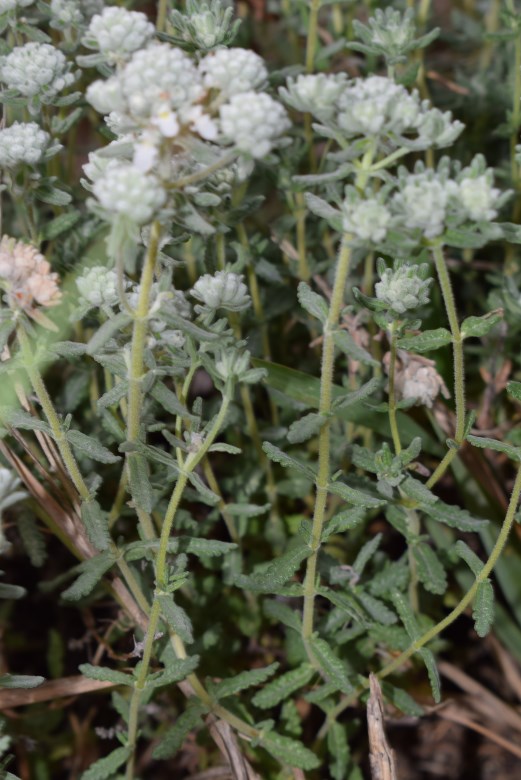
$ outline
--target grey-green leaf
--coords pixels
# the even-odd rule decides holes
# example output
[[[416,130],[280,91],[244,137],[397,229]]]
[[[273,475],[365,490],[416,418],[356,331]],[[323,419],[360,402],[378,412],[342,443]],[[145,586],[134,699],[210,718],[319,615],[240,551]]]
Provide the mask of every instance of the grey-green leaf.
[[[187,735],[201,723],[201,716],[205,711],[203,707],[198,703],[194,704],[190,704],[186,710],[178,716],[174,724],[162,737],[160,742],[154,750],[153,755],[154,759],[166,759],[171,757],[176,754],[181,747]]]
[[[159,603],[162,615],[168,624],[173,630],[185,643],[189,644],[193,642],[193,634],[192,623],[185,610],[175,603],[173,595],[167,594],[156,596]]]
[[[277,759],[284,764],[305,770],[311,770],[318,767],[320,764],[318,757],[301,743],[290,738],[269,731],[268,733],[263,735],[261,742],[262,746]]]
[[[312,412],[306,415],[300,419],[292,423],[289,429],[287,437],[292,444],[305,442],[319,433],[321,429],[327,421],[327,418],[320,414]]]
[[[328,642],[314,634],[309,640],[309,645],[312,653],[319,665],[325,676],[328,680],[336,685],[338,690],[345,694],[350,694],[353,690],[353,686],[348,679],[344,663],[334,652]]]
[[[333,780],[345,780],[347,775],[350,753],[345,726],[336,721],[331,724],[327,734],[327,744],[332,757],[329,767]]]
[[[90,541],[98,551],[102,551],[107,550],[111,541],[106,513],[102,510],[98,502],[94,499],[88,499],[81,502],[81,518]]]
[[[467,441],[474,446],[482,448],[486,448],[502,452],[514,461],[517,462],[521,461],[521,448],[504,442],[487,437],[482,437],[468,434]]]
[[[454,549],[459,556],[461,558],[465,561],[473,573],[475,577],[478,577],[482,570],[484,565],[480,558],[477,556],[463,540],[459,540],[454,547]]]
[[[338,482],[333,482],[328,485],[328,491],[339,496],[348,503],[358,507],[369,508],[374,508],[382,506],[386,503],[386,499],[380,499],[354,488],[350,487],[344,483],[336,481]]]
[[[312,678],[315,672],[310,664],[306,663],[278,677],[274,680],[266,684],[263,689],[254,696],[252,700],[253,704],[261,708],[267,708],[275,706],[290,696],[296,691],[305,686]]]
[[[298,290],[297,294],[300,305],[313,317],[317,319],[323,324],[326,322],[328,315],[328,307],[327,303],[323,297],[311,290],[308,284],[304,282],[300,282],[298,286]]]
[[[88,663],[79,665],[79,670],[84,676],[94,680],[110,682],[118,685],[122,685],[130,687],[134,687],[134,676],[105,667],[95,666]]]
[[[425,589],[434,594],[441,595],[445,593],[447,586],[447,580],[445,571],[439,559],[433,549],[427,544],[420,542],[413,546],[413,553],[417,566],[417,574]]]
[[[99,443],[96,439],[76,430],[69,430],[66,434],[66,438],[73,447],[83,452],[92,459],[105,464],[111,464],[119,461],[120,457],[113,454],[110,450]]]
[[[348,332],[344,330],[337,330],[333,336],[335,344],[338,348],[352,359],[365,365],[378,366],[381,364],[371,356],[370,353],[355,343],[355,342]]]
[[[127,455],[127,462],[129,478],[129,486],[133,501],[137,507],[148,513],[152,511],[154,500],[153,490],[149,478],[149,471],[147,462],[144,456],[138,452],[132,452]]]
[[[496,310],[479,317],[473,316],[466,318],[462,323],[460,327],[462,338],[475,337],[481,337],[487,334],[503,317],[503,310]]]
[[[432,330],[428,330],[414,336],[404,336],[398,340],[398,346],[403,349],[417,353],[422,353],[437,349],[452,342],[452,335],[446,328],[440,328]]]
[[[277,661],[263,668],[242,672],[232,678],[226,679],[216,684],[212,683],[210,687],[211,693],[214,698],[218,700],[234,695],[253,686],[261,684],[271,677],[277,670],[280,664]]]
[[[15,689],[28,689],[40,686],[45,680],[45,678],[40,676],[11,674],[7,673],[0,676],[0,688]]]
[[[85,561],[80,564],[81,574],[69,588],[61,594],[67,600],[75,601],[86,596],[91,592],[107,571],[111,568],[115,561],[115,556],[110,550],[106,550],[92,558]]]
[[[97,761],[85,772],[81,776],[80,780],[107,780],[113,777],[115,773],[127,760],[131,752],[131,746],[124,746],[116,749],[106,757]]]
[[[425,647],[423,647],[418,651],[423,660],[427,670],[430,684],[431,686],[433,697],[436,703],[439,703],[441,699],[441,690],[440,679],[434,656],[431,650]]]
[[[284,467],[294,469],[303,474],[310,479],[314,479],[313,471],[307,466],[301,463],[285,453],[279,448],[269,442],[263,442],[263,450],[271,461],[281,464]]]
[[[473,604],[473,617],[475,624],[475,629],[478,636],[483,637],[488,634],[492,626],[494,619],[494,590],[491,582],[488,578],[479,583]]]

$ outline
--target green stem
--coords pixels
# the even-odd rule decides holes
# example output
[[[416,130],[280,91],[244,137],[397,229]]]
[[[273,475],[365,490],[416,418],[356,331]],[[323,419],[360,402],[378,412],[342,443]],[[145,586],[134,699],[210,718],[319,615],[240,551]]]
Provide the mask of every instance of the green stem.
[[[169,4],[169,0],[159,0],[157,13],[156,20],[156,28],[157,32],[165,32],[166,28],[167,17]]]
[[[480,584],[486,580],[492,572],[505,546],[514,523],[517,508],[521,494],[521,465],[517,473],[506,514],[498,536],[488,559],[469,590],[448,615],[411,644],[408,649],[403,652],[376,674],[379,679],[384,679],[399,669],[409,658],[434,639],[453,623],[465,610],[471,603],[476,595]],[[331,710],[319,736],[324,736],[330,726],[345,709],[351,705],[368,686],[368,680],[366,685],[360,687]]]
[[[397,421],[396,393],[395,390],[396,366],[397,352],[397,323],[393,320],[390,330],[390,352],[389,375],[389,388],[388,392],[389,398],[389,420],[394,447],[397,455],[401,452],[402,448],[400,436]]]
[[[416,614],[419,612],[419,602],[418,587],[419,583],[418,576],[416,559],[414,555],[414,542],[408,544],[407,552],[409,569],[409,583],[408,590],[409,600],[412,611]],[[420,534],[420,522],[416,511],[412,508],[406,508],[407,524],[410,535],[413,539],[417,539]]]
[[[216,172],[222,168],[232,164],[238,156],[238,152],[234,151],[225,155],[215,162],[205,168],[183,178],[173,181],[170,186],[171,189],[181,189],[185,187],[199,182]]]
[[[454,385],[456,424],[454,439],[459,446],[463,443],[465,427],[465,386],[463,340],[459,326],[452,287],[441,244],[433,244],[432,250],[443,298],[452,335],[454,366]]]
[[[306,72],[309,74],[313,72],[314,68],[317,45],[318,33],[318,18],[321,0],[311,0],[310,7],[308,24],[306,54],[305,62]]]
[[[311,274],[307,259],[306,223],[307,212],[303,193],[298,192],[295,198],[297,205],[297,209],[295,213],[296,225],[296,233],[298,257],[298,276],[301,281],[309,281]]]
[[[306,646],[314,630],[314,606],[316,591],[317,562],[324,522],[330,471],[330,423],[328,418],[331,411],[335,345],[334,336],[344,302],[344,293],[350,262],[351,253],[347,236],[344,236],[340,248],[328,317],[324,326],[324,333],[320,390],[319,413],[324,416],[324,423],[319,436],[318,469],[316,483],[316,496],[310,544],[311,554],[308,558],[304,586],[304,600],[302,634],[303,640]]]
[[[127,423],[127,441],[132,442],[138,442],[140,438],[140,427],[143,401],[142,384],[144,372],[144,355],[147,333],[151,291],[159,248],[161,228],[159,222],[155,221],[152,225],[147,253],[144,262],[141,276],[138,303],[133,315],[134,319],[130,359]],[[135,507],[145,538],[152,539],[156,536],[152,521],[148,513],[139,507]]]

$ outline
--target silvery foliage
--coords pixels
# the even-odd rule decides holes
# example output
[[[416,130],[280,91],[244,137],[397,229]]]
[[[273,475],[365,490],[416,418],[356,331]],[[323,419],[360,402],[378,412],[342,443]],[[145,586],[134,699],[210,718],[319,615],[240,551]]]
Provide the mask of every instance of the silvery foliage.
[[[395,261],[392,268],[387,267],[383,259],[379,258],[377,262],[377,269],[381,280],[375,284],[375,293],[377,300],[386,305],[390,314],[394,317],[398,317],[409,311],[413,311],[429,302],[429,290],[433,278],[427,278],[429,273],[429,267],[428,263],[416,264],[410,264],[401,259]]]
[[[103,266],[94,266],[85,270],[75,281],[76,286],[80,295],[79,300],[79,311],[75,315],[75,319],[80,319],[93,308],[99,309],[109,316],[113,314],[113,309],[119,302],[119,295],[117,287],[117,275],[115,271],[108,269]],[[125,281],[124,288],[129,285]]]
[[[21,46],[17,46],[7,55],[0,58],[0,80],[5,86],[10,95],[26,98],[29,111],[33,114],[38,113],[41,105],[57,103],[58,95],[74,83],[76,77],[72,70],[72,66],[63,53],[51,44],[31,41]]]
[[[227,271],[217,271],[214,275],[206,274],[199,278],[191,291],[191,295],[203,304],[206,309],[213,311],[220,309],[231,311],[241,311],[249,307],[251,302],[247,287],[244,283],[242,275]]]
[[[0,130],[0,167],[7,168],[14,168],[22,164],[34,166],[49,158],[61,149],[61,144],[51,142],[51,136],[34,122],[22,123],[15,121],[12,125]]]
[[[231,4],[222,0],[187,0],[185,14],[177,10],[173,10],[170,17],[172,26],[174,28],[176,41],[179,45],[183,44],[199,51],[209,51],[218,47],[230,45],[233,41],[240,25],[240,20],[233,20],[233,8]]]
[[[373,16],[369,19],[367,26],[357,20],[353,20],[353,30],[362,43],[356,41],[349,44],[351,49],[370,55],[384,57],[388,65],[406,62],[408,54],[415,50],[427,47],[439,34],[440,30],[436,28],[417,38],[414,11],[410,8],[403,12],[390,8],[384,10],[376,9]]]

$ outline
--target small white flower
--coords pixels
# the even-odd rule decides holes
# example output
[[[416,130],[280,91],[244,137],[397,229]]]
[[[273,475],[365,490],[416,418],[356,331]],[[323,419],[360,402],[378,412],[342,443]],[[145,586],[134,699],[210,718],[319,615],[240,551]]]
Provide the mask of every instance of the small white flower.
[[[432,239],[444,232],[447,212],[451,198],[456,197],[458,193],[458,186],[453,180],[444,180],[429,172],[409,175],[400,192],[393,197],[393,204],[397,206],[402,215],[405,225],[411,229],[420,228],[426,238]]]
[[[417,93],[409,94],[405,88],[388,78],[380,76],[371,76],[365,79],[357,79],[344,90],[338,100],[339,112],[337,120],[340,127],[349,135],[359,135],[370,136],[382,133],[402,133],[416,125],[420,110],[420,103]]]
[[[486,174],[479,175],[481,176],[464,178],[459,184],[459,194],[461,203],[465,210],[469,219],[477,222],[494,220],[498,213],[494,206],[501,193],[500,190],[492,186],[491,177]]]
[[[0,167],[11,168],[23,163],[35,165],[41,162],[50,144],[51,139],[49,134],[41,129],[35,122],[25,123],[14,122],[10,127],[0,130]]]
[[[203,76],[203,83],[208,88],[214,88],[229,96],[258,89],[266,82],[268,74],[263,59],[252,51],[240,48],[234,48],[228,49],[224,48],[207,55],[199,64],[199,69]]]
[[[121,86],[118,78],[114,76],[104,80],[99,80],[95,81],[88,86],[86,93],[86,100],[92,105],[95,110],[104,115],[109,114],[114,111],[119,112],[124,111],[126,107],[125,102],[121,94]]]
[[[240,151],[259,159],[269,154],[274,144],[279,138],[291,125],[284,107],[265,93],[246,92],[231,97],[229,102],[221,106],[220,110],[221,124],[224,134],[237,146]]]
[[[397,263],[394,268],[386,268],[380,271],[381,280],[375,284],[375,293],[377,299],[386,303],[391,311],[402,315],[405,311],[415,309],[429,302],[429,289],[432,279],[424,279],[428,268],[427,264],[415,265]],[[378,262],[383,264],[382,259]]]
[[[199,105],[195,105],[186,110],[181,110],[182,121],[189,124],[192,130],[196,132],[202,139],[210,141],[215,141],[218,137],[218,128],[214,120],[207,114],[203,112],[203,107]]]
[[[241,352],[234,350],[229,350],[225,352],[221,352],[220,356],[215,363],[215,369],[218,376],[225,382],[235,376],[239,381],[242,375],[247,372],[250,367],[250,351]]]
[[[107,269],[102,266],[94,266],[84,271],[76,280],[76,285],[80,294],[80,304],[86,306],[98,308],[102,306],[112,307],[118,303],[119,299],[117,287],[117,275],[115,271]]]
[[[151,120],[151,124],[158,128],[160,132],[164,137],[173,138],[179,133],[180,127],[177,115],[166,102],[165,104],[159,105]]]
[[[159,153],[157,142],[157,138],[152,134],[144,133],[134,148],[133,165],[139,170],[144,173],[151,171],[154,167],[158,159]]]
[[[240,311],[249,307],[251,300],[246,286],[243,281],[243,276],[227,271],[218,271],[213,275],[205,274],[196,282],[191,292],[192,296],[203,303],[208,308],[214,310],[221,308],[231,311]]]
[[[79,0],[51,0],[50,6],[51,18],[50,25],[54,28],[58,29],[81,25],[84,21],[84,17],[81,9]]]
[[[343,218],[343,227],[346,232],[352,234],[362,241],[378,244],[384,240],[390,225],[392,217],[390,212],[384,204],[379,202],[375,197],[353,202],[345,200],[342,206]]]
[[[50,44],[34,42],[29,42],[22,46],[14,48],[12,52],[2,59],[0,63],[0,78],[7,87],[14,90],[27,97],[36,97],[42,102],[50,102],[62,91],[74,82],[75,77],[70,71],[70,66],[63,53]]]
[[[93,17],[83,40],[84,44],[90,48],[99,50],[109,62],[115,62],[126,59],[134,52],[144,47],[154,36],[154,27],[148,20],[144,13],[129,11],[123,8],[109,7]]]
[[[119,163],[113,166],[108,166],[104,173],[94,182],[92,190],[103,208],[108,212],[126,217],[138,225],[143,225],[151,221],[159,209],[165,204],[166,194],[159,181],[152,175],[144,173],[130,163]]]

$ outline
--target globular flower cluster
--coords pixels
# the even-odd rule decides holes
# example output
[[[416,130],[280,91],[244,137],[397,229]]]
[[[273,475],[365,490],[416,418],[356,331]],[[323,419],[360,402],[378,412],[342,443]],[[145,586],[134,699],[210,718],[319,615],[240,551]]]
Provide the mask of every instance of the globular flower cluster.
[[[301,75],[294,79],[289,79],[285,88],[280,88],[280,94],[286,102],[299,110],[309,112],[323,123],[343,137],[353,139],[357,137],[368,138],[372,137],[397,147],[402,146],[412,149],[423,149],[433,146],[439,148],[452,144],[463,129],[463,123],[453,120],[450,112],[443,113],[431,107],[429,101],[422,101],[416,89],[409,93],[403,86],[384,76],[371,76],[365,79],[359,78],[350,81],[342,74],[327,75],[321,74],[316,76]]]
[[[354,187],[346,187],[345,198],[342,204],[342,222],[344,231],[365,244],[377,244],[384,241],[392,222],[392,214],[386,205],[382,196],[378,197],[369,196],[364,199],[358,193]]]
[[[59,144],[50,148],[51,140],[50,135],[33,122],[27,123],[14,122],[11,126],[0,130],[0,168],[13,168],[21,164],[36,165],[51,153],[59,150]]]
[[[396,261],[392,269],[385,266],[384,261],[380,258],[377,264],[381,280],[375,284],[375,290],[376,298],[387,305],[391,313],[400,315],[409,310],[413,310],[429,302],[429,289],[433,279],[426,279],[428,272],[428,264],[413,265],[400,261]]]
[[[242,275],[227,271],[217,271],[214,275],[206,274],[199,278],[191,291],[192,296],[203,303],[206,308],[214,311],[221,308],[230,311],[241,311],[249,307],[251,302],[247,287],[244,283]]]
[[[220,107],[221,126],[224,133],[237,147],[241,151],[250,155],[255,158],[265,157],[271,150],[275,141],[289,129],[290,123],[284,108],[266,93],[246,92],[231,97],[230,101]]]
[[[93,266],[85,271],[76,280],[76,285],[80,294],[80,298],[79,302],[82,309],[113,307],[117,304],[119,299],[117,287],[117,275],[115,271],[106,268],[102,266]]]
[[[29,6],[33,4],[36,0],[0,0],[0,14],[8,13],[19,8],[24,8]]]
[[[202,74],[205,87],[218,89],[224,95],[229,96],[258,89],[263,86],[267,79],[268,74],[263,59],[250,50],[237,48],[228,50],[223,48],[209,54],[200,62],[199,69]]]
[[[51,103],[60,93],[74,82],[75,76],[71,71],[71,66],[63,53],[53,46],[46,43],[30,42],[14,48],[12,52],[0,59],[0,80],[5,84],[7,88],[25,97],[30,98],[29,108],[34,114],[38,109],[40,103]]]
[[[84,18],[80,4],[78,0],[51,0],[50,7],[51,17],[50,26],[56,29],[65,29],[83,24]]]
[[[93,183],[92,190],[104,210],[110,214],[125,217],[136,225],[144,225],[150,222],[166,201],[166,194],[158,179],[151,174],[144,173],[130,163],[119,163],[112,160],[102,175]]]
[[[417,173],[410,174],[402,178],[403,183],[401,189],[393,198],[393,205],[403,216],[405,226],[410,229],[419,229],[427,239],[432,239],[444,232],[447,213],[457,204],[458,188],[456,182],[431,170],[423,170]]]
[[[99,51],[107,62],[112,63],[122,62],[128,59],[132,53],[142,48],[153,38],[155,30],[153,25],[149,22],[145,14],[116,7],[109,7],[93,17],[83,40],[85,46]]]
[[[7,302],[14,309],[21,309],[32,316],[35,316],[35,306],[50,307],[57,305],[61,298],[61,293],[58,287],[58,275],[52,272],[49,263],[41,253],[32,245],[4,236],[0,242],[0,279],[7,294]]]

